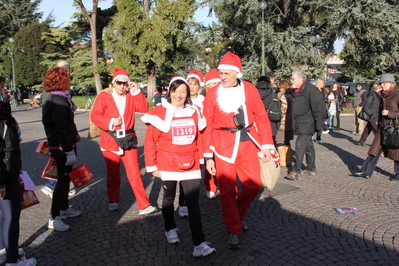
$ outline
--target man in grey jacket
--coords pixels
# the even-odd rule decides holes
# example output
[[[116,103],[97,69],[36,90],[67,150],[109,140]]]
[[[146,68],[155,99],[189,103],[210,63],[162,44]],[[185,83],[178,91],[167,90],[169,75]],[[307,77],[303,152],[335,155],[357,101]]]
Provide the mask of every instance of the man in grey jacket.
[[[366,101],[367,97],[367,92],[360,83],[356,83],[356,91],[354,94],[353,109],[354,107],[354,124],[355,122],[353,134],[362,134],[365,126],[363,120],[358,118],[358,114],[362,111],[363,103]]]
[[[314,176],[316,175],[315,154],[315,150],[313,145],[312,136],[315,132],[323,129],[325,118],[325,106],[323,98],[318,88],[307,81],[306,75],[301,71],[294,71],[292,74],[291,81],[294,88],[294,95],[292,111],[293,128],[295,135],[297,135],[295,150],[296,154],[292,171],[284,178],[291,180],[298,180],[301,175],[309,175]],[[306,169],[301,172],[302,162],[306,153]]]

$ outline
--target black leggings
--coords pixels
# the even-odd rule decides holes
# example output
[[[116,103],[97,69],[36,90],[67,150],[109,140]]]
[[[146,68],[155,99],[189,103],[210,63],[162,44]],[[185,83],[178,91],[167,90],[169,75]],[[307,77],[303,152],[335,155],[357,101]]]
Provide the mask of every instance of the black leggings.
[[[20,228],[20,222],[19,224],[21,209],[21,204],[20,187],[18,179],[16,179],[6,185],[6,196],[4,200],[0,200],[0,211],[2,215],[2,220],[0,224],[2,225],[1,231],[2,238],[0,241],[3,241],[6,249],[7,255],[7,263],[17,263],[18,257],[18,244]]]
[[[65,166],[66,161],[66,157],[63,151],[58,149],[51,149],[51,156],[55,159],[57,166],[57,174],[58,178],[56,187],[54,189],[53,196],[52,200],[51,213],[52,218],[59,216],[61,210],[65,210],[69,208],[68,193],[69,193],[70,181],[68,174],[72,169],[72,166]]]
[[[180,181],[181,187],[183,190],[189,214],[189,217],[188,217],[192,234],[193,243],[196,246],[200,244],[206,240],[203,233],[202,226],[201,216],[199,204],[199,199],[200,179],[190,180]],[[165,230],[168,231],[177,227],[174,218],[174,202],[176,193],[177,181],[163,181],[163,190],[164,192],[162,206],[162,213],[164,218]]]

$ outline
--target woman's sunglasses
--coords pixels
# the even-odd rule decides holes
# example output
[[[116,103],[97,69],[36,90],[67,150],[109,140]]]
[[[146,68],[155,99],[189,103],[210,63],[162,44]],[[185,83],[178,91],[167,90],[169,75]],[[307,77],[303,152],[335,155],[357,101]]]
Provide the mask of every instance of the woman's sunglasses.
[[[115,83],[120,86],[123,85],[124,86],[128,86],[128,82],[116,81]]]

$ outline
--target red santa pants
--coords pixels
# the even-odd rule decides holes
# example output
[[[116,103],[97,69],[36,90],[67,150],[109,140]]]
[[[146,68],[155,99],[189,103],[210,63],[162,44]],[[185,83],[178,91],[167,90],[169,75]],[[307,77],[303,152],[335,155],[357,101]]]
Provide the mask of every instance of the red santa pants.
[[[260,177],[260,167],[257,152],[259,151],[255,144],[251,141],[244,141],[240,143],[236,160],[234,164],[228,163],[215,156],[216,172],[217,181],[219,185],[223,219],[228,232],[238,235],[242,235],[242,226],[241,221],[245,218],[248,208],[257,196],[261,188]],[[236,180],[237,175],[242,184],[242,188],[237,197]]]
[[[107,191],[109,202],[119,202],[120,198],[121,177],[120,174],[120,160],[122,160],[126,170],[126,174],[136,199],[138,203],[138,207],[140,210],[145,208],[151,205],[149,201],[145,190],[140,172],[138,158],[138,153],[137,149],[132,149],[130,150],[125,150],[123,155],[118,155],[112,152],[106,151],[102,151],[104,157],[106,162],[107,174],[107,178],[106,183],[107,187]]]

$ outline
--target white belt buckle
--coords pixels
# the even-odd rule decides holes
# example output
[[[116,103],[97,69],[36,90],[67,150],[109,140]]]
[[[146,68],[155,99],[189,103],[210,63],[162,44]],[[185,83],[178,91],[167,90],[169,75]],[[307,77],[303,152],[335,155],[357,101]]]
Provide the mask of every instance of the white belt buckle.
[[[125,135],[125,130],[121,129],[119,130],[117,130],[116,133],[116,137],[119,138],[123,138],[127,135]]]

